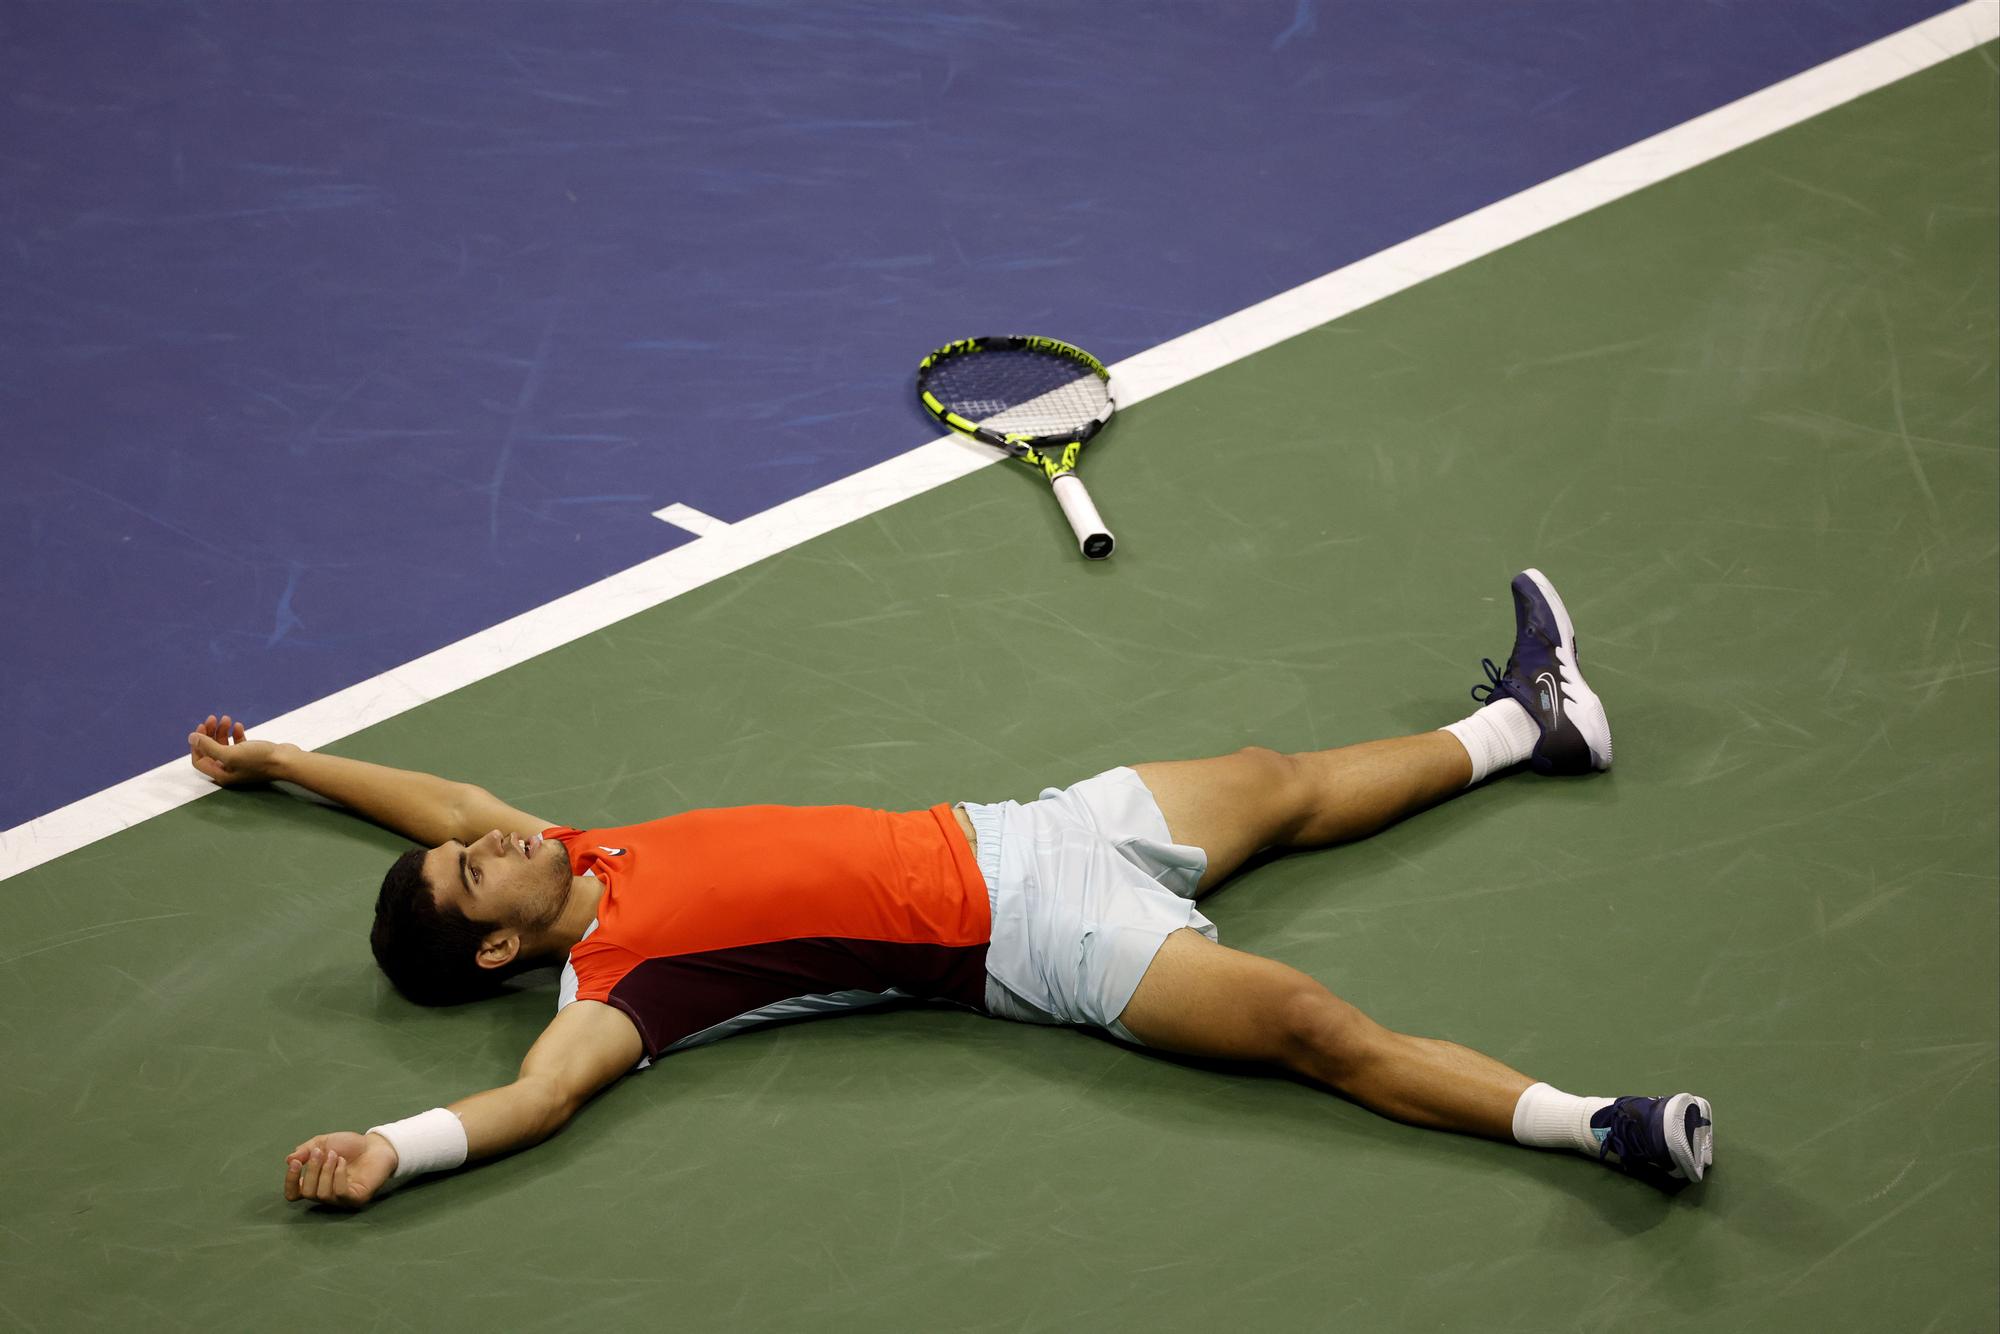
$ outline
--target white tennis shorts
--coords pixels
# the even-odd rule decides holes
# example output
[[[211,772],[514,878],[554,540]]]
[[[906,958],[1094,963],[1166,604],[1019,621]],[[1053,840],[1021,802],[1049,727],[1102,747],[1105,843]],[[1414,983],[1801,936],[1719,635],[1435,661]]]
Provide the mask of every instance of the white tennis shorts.
[[[963,804],[977,837],[977,857],[992,907],[992,930],[986,966],[986,1008],[992,1015],[1024,1022],[1099,1026],[1130,1042],[1137,1040],[1117,1022],[1162,943],[1174,931],[1190,926],[1215,941],[1217,928],[1195,908],[1194,895],[1208,861],[1204,850],[1171,842],[1165,819],[1151,793],[1133,770],[1122,766],[1063,789],[1046,789],[1035,803]]]

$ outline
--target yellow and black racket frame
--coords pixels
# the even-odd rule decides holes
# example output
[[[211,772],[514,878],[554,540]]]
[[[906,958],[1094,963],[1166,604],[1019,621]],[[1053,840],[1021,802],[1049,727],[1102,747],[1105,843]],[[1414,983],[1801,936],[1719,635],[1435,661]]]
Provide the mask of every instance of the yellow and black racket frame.
[[[928,384],[933,368],[946,360],[990,351],[1027,350],[1058,356],[1080,364],[1109,386],[1110,372],[1104,364],[1088,352],[1060,339],[1031,335],[995,335],[957,340],[942,346],[924,358],[918,367],[917,388],[921,402],[933,416],[954,430],[994,446],[1040,470],[1051,480],[1075,470],[1082,446],[1102,430],[1116,410],[1115,400],[1107,393],[1106,404],[1094,418],[1069,432],[1039,436],[1001,432],[978,424],[950,410],[931,393]]]

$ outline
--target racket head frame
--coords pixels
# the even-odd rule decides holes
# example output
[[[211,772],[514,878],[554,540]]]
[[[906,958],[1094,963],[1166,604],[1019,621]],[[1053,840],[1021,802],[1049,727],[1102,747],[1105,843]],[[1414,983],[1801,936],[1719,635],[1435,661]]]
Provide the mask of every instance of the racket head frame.
[[[957,340],[935,350],[920,362],[917,379],[918,396],[925,409],[949,428],[1000,449],[1045,474],[1050,481],[1075,471],[1082,447],[1102,430],[1117,409],[1108,368],[1090,353],[1065,341],[1034,335],[993,335]],[[943,404],[928,386],[934,367],[952,358],[1006,350],[1027,350],[1076,362],[1105,384],[1105,403],[1094,418],[1069,431],[1039,435],[1002,432],[970,420]]]

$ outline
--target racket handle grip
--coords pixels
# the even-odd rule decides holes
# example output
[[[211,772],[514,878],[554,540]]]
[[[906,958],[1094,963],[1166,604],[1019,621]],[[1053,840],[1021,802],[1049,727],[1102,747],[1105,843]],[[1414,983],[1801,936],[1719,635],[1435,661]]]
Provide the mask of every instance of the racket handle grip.
[[[1091,559],[1102,559],[1111,555],[1114,547],[1114,538],[1104,523],[1081,480],[1072,472],[1057,476],[1052,483],[1057,500],[1077,537],[1083,555]]]

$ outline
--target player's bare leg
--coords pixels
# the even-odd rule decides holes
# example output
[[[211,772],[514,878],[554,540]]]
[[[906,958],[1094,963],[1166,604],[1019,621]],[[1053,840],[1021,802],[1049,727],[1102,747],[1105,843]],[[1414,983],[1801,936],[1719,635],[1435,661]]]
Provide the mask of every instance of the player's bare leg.
[[[1584,1098],[1562,1092],[1460,1044],[1394,1032],[1384,1027],[1307,975],[1282,963],[1226,948],[1188,928],[1167,937],[1117,1022],[1126,1033],[1148,1047],[1190,1055],[1274,1065],[1319,1083],[1382,1115],[1416,1126],[1465,1133],[1537,1147],[1574,1149],[1670,1192],[1702,1178],[1712,1160],[1712,1113],[1708,1101],[1686,1092],[1666,1097]]]
[[[1173,841],[1205,850],[1209,862],[1198,889],[1204,894],[1221,883],[1250,856],[1268,848],[1310,848],[1362,838],[1465,789],[1474,771],[1466,749],[1455,736],[1442,731],[1321,751],[1288,755],[1258,747],[1211,759],[1149,763],[1133,766],[1163,812]]]
[[[1169,935],[1119,1020],[1144,1045],[1183,1054],[1276,1065],[1335,1090],[1378,1113],[1415,1125],[1510,1140],[1514,1109],[1533,1080],[1499,1062],[1458,1044],[1397,1033],[1380,1025],[1308,975],[1279,962],[1227,948],[1190,929]]]
[[[1511,581],[1518,633],[1504,671],[1486,661],[1487,681],[1472,692],[1486,707],[1438,732],[1290,756],[1254,747],[1227,757],[1134,766],[1164,813],[1173,841],[1203,848],[1210,862],[1199,888],[1204,893],[1222,882],[1250,856],[1267,848],[1309,848],[1363,837],[1427,807],[1500,770],[1526,761],[1543,774],[1583,774],[1610,768],[1613,746],[1604,707],[1581,675],[1572,618],[1550,581],[1537,570],[1526,570]]]

